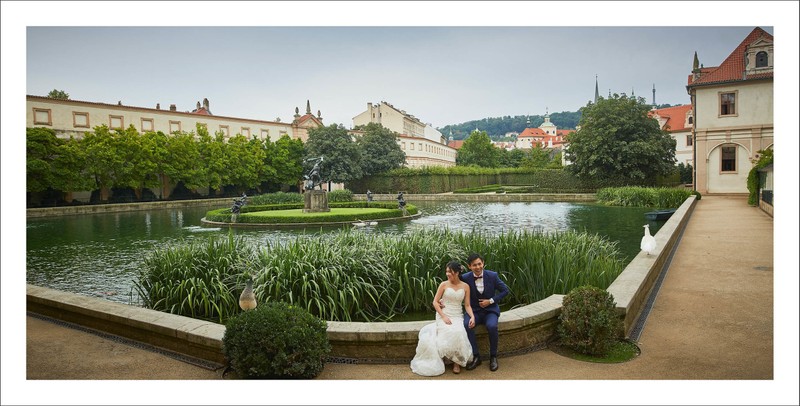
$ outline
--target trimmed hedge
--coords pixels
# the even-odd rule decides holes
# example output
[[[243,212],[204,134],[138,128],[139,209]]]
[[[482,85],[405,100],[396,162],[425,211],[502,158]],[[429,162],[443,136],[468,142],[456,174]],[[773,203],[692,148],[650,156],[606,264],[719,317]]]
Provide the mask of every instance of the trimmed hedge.
[[[398,207],[397,203],[387,202],[337,202],[329,203],[329,208],[377,208],[386,209],[386,211],[377,213],[344,214],[318,213],[310,213],[296,216],[278,217],[270,217],[247,215],[251,213],[278,210],[304,209],[304,203],[294,204],[260,205],[249,205],[242,207],[241,211],[237,218],[236,223],[260,224],[325,223],[331,223],[364,220],[376,220],[381,219],[403,217],[403,213]],[[208,211],[205,217],[207,221],[232,223],[232,214],[229,207]],[[417,207],[407,203],[406,208],[408,215],[414,215],[418,213]]]
[[[399,169],[349,182],[345,186],[355,193],[365,193],[367,189],[375,193],[389,194],[402,191],[413,194],[429,194],[449,192],[463,189],[484,187],[490,185],[513,185],[530,187],[531,193],[592,193],[601,188],[626,185],[626,181],[609,179],[597,180],[580,180],[565,169],[482,168],[456,167],[445,168]]]

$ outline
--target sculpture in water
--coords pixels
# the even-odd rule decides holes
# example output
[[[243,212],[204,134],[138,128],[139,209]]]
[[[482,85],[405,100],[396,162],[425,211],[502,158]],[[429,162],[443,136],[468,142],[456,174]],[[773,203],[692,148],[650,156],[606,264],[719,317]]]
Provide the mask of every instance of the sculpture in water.
[[[234,214],[239,214],[241,210],[241,207],[245,205],[247,197],[246,193],[243,193],[242,197],[234,200],[233,207],[232,205],[231,212]]]

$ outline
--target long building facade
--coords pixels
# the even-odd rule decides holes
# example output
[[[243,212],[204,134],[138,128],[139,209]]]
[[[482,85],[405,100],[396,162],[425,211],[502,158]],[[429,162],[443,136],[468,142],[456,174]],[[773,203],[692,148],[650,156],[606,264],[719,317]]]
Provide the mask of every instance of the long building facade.
[[[61,138],[82,137],[84,133],[100,125],[105,125],[111,129],[125,129],[132,125],[141,133],[161,131],[166,134],[177,132],[195,132],[198,125],[205,127],[212,135],[221,131],[226,138],[240,134],[247,137],[276,140],[284,135],[306,142],[309,129],[323,126],[321,118],[312,114],[310,110],[310,103],[307,102],[306,114],[301,116],[296,107],[294,120],[289,123],[242,118],[218,116],[211,114],[208,100],[204,99],[202,105],[199,101],[193,111],[178,111],[175,104],[164,110],[158,104],[153,108],[72,100],[55,99],[46,97],[28,95],[26,101],[26,126],[50,128]]]
[[[406,156],[405,166],[413,168],[432,166],[455,166],[457,149],[448,146],[444,136],[430,125],[423,123],[417,118],[382,100],[379,104],[367,103],[367,110],[354,117],[353,122],[354,127],[374,123],[380,124],[384,127],[399,134],[397,141]]]

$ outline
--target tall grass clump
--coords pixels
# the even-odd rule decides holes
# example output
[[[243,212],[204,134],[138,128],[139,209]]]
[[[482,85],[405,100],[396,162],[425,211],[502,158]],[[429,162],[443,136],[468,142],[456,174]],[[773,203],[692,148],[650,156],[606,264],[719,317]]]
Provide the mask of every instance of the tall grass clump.
[[[202,242],[194,242],[159,250],[144,258],[143,264],[134,283],[134,287],[144,307],[189,317],[221,322],[239,312],[237,288],[244,286],[245,275],[254,252],[241,239],[229,238],[211,238]]]
[[[597,191],[596,197],[598,202],[609,205],[616,206],[644,207],[665,208],[677,208],[693,193],[690,189],[667,188],[637,187],[639,186],[627,186],[623,187],[604,188]]]
[[[325,320],[354,321],[387,321],[401,314],[432,311],[431,302],[437,287],[444,278],[444,266],[452,259],[464,261],[471,251],[485,255],[487,268],[499,272],[510,288],[512,294],[505,301],[512,306],[532,303],[553,294],[565,294],[576,286],[589,285],[606,288],[624,268],[616,244],[597,236],[572,232],[548,234],[512,231],[498,236],[434,228],[415,231],[404,235],[373,234],[358,230],[345,230],[332,234],[302,235],[284,242],[270,242],[252,249],[239,240],[209,241],[205,250],[201,246],[173,247],[159,251],[150,258],[137,286],[146,306],[193,317],[223,319],[239,312],[237,298],[244,284],[244,272],[255,275],[254,290],[258,303],[281,301],[301,308]],[[219,309],[210,306],[211,313],[201,313],[202,307],[182,305],[187,295],[163,288],[181,286],[181,281],[208,278],[208,274],[215,275],[213,290],[194,289],[194,297],[220,298]],[[221,261],[209,258],[211,252],[227,259]]]

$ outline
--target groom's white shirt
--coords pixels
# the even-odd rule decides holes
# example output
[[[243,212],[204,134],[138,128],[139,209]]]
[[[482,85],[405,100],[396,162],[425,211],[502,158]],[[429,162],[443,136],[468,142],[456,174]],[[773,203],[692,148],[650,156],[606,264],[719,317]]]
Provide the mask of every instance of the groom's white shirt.
[[[474,278],[476,287],[479,293],[482,294],[484,290],[484,285],[482,275],[481,273],[480,277],[481,275],[480,279],[479,276],[474,273],[473,274]]]

